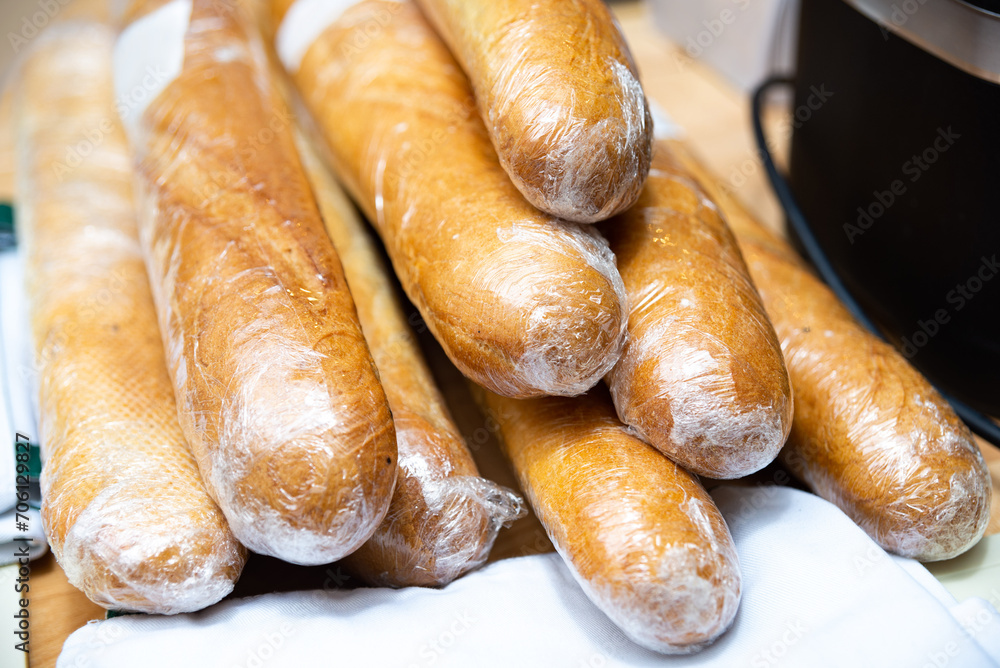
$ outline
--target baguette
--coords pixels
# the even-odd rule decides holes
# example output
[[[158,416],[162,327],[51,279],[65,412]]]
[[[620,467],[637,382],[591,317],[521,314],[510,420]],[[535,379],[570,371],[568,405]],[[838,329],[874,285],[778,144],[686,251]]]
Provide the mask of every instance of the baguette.
[[[606,219],[632,205],[638,197],[650,166],[652,125],[649,109],[624,37],[606,5],[600,0],[507,0],[417,0],[471,80],[479,110],[504,169],[527,200],[540,209],[558,217],[585,223]]]
[[[651,172],[639,201],[631,209],[601,226],[617,259],[629,300],[628,337],[621,358],[606,378],[620,418],[652,445],[693,473],[714,478],[737,478],[755,472],[775,460],[788,434],[792,416],[792,395],[779,343],[747,270],[735,240],[717,209],[671,154],[668,145],[656,144]]]
[[[256,0],[265,4],[265,10],[261,13],[269,16],[268,20],[260,22],[261,31],[263,36],[273,39],[275,36],[275,32],[289,9],[295,2],[295,0]]]
[[[152,299],[139,245],[132,191],[132,169],[123,130],[117,121],[111,77],[112,31],[99,23],[67,23],[52,27],[32,45],[17,82],[19,154],[17,203],[39,377],[40,434],[45,456],[41,480],[43,525],[49,543],[68,580],[96,603],[110,609],[166,614],[194,611],[215,603],[231,591],[245,563],[245,549],[235,540],[220,509],[206,491],[195,460],[182,435]]]
[[[442,586],[485,562],[500,528],[525,514],[520,496],[479,476],[476,465],[445,404],[404,315],[396,289],[371,237],[314,149],[297,134],[297,145],[328,231],[342,261],[345,274],[357,306],[359,320],[377,366],[393,417],[397,436],[399,473],[388,513],[372,537],[342,562],[347,570],[374,586]]]
[[[796,409],[788,441],[780,459],[818,495],[836,504],[886,550],[925,562],[952,558],[973,547],[984,534],[989,518],[991,491],[989,472],[972,435],[937,391],[896,350],[861,327],[831,292],[806,267],[793,248],[752,219],[678,143],[674,150],[724,211],[740,243],[749,268],[780,339],[793,388]]]
[[[453,362],[467,376],[495,392],[512,397],[580,394],[598,382],[618,358],[624,334],[624,291],[606,242],[591,227],[565,223],[539,212],[523,199],[502,169],[475,110],[466,78],[413,3],[369,0],[351,7],[308,46],[299,68],[289,58],[288,35],[295,35],[296,4],[279,27],[278,48],[329,144],[336,173],[377,229],[406,293]]]
[[[133,140],[142,199],[140,232],[166,347],[182,425],[209,487],[239,539],[251,550],[299,564],[329,563],[354,551],[371,536],[387,512],[395,481],[397,449],[392,419],[337,256],[325,230],[293,143],[290,114],[267,74],[266,56],[237,5],[219,0],[194,0],[184,33],[182,66],[139,117]],[[164,12],[185,7],[175,2],[143,17],[122,33],[115,53],[124,72],[133,60],[148,57],[146,39],[160,33]]]
[[[635,642],[653,651],[672,654],[695,652],[714,640],[732,624],[741,598],[741,578],[735,546],[722,516],[696,478],[638,439],[617,419],[605,388],[597,387],[585,396],[574,398],[546,398],[518,401],[479,391],[477,397],[486,412],[498,423],[501,445],[548,536],[589,598]]]

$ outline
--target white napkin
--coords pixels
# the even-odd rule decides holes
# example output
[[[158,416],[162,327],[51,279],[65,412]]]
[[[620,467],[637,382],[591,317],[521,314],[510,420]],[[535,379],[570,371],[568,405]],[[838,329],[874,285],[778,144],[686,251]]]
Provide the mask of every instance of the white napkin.
[[[33,392],[35,385],[23,283],[22,261],[16,252],[9,250],[0,253],[0,565],[14,563],[27,552],[29,558],[34,559],[44,554],[47,549],[39,513],[33,508],[18,515],[15,510],[16,492],[15,434],[21,433],[29,437],[35,443],[37,439]]]
[[[411,667],[534,666],[577,668],[635,666],[805,666],[982,668],[1000,665],[1000,656],[994,646],[992,659],[975,639],[1000,625],[1000,615],[986,605],[969,607],[977,634],[968,633],[937,597],[947,601],[947,593],[927,591],[834,506],[810,494],[786,488],[723,486],[713,493],[733,532],[743,568],[744,596],[734,627],[706,651],[691,656],[667,657],[648,652],[631,643],[584,595],[556,554],[546,554],[502,561],[462,578],[441,590],[418,589],[291,592],[223,602],[199,613],[174,616],[127,616],[88,624],[67,639],[57,667],[141,666],[149,668],[185,665],[230,667],[333,666]]]
[[[0,252],[0,438],[3,446],[0,450],[0,513],[15,505],[15,467],[14,448],[15,432],[21,432],[36,440],[33,402],[30,395],[32,368],[26,304],[24,294],[22,264],[20,254],[12,250]]]

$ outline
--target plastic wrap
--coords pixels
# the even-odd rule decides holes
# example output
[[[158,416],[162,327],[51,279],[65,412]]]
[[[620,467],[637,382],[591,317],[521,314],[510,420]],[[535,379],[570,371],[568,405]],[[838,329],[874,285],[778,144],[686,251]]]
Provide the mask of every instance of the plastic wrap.
[[[596,231],[547,216],[526,202],[503,171],[474,108],[468,82],[442,43],[413,4],[370,0],[351,7],[305,50],[301,65],[285,60],[330,145],[337,173],[378,230],[403,288],[451,359],[464,374],[492,390],[508,396],[576,395],[595,385],[620,354],[625,324],[624,289],[607,245]],[[278,52],[288,54],[296,34],[293,5],[278,32]]]
[[[399,475],[387,516],[369,540],[342,563],[370,584],[396,586],[442,586],[486,561],[499,529],[527,513],[518,494],[479,476],[472,457],[452,419],[404,315],[393,280],[368,231],[312,147],[297,133],[297,146],[317,198],[324,222],[343,262],[344,272],[357,304],[359,320],[377,366],[394,419],[399,453]]]
[[[390,412],[336,253],[326,233],[292,139],[290,114],[268,79],[266,58],[237,5],[217,0],[172,1],[131,24],[120,36],[116,49],[116,86],[126,96],[130,72],[142,72],[145,64],[181,49],[183,65],[134,120],[132,141],[138,165],[140,235],[167,350],[168,365],[178,401],[180,421],[212,495],[223,509],[236,536],[251,550],[301,564],[327,563],[351,553],[371,536],[388,510],[396,475],[396,440]],[[170,28],[184,8],[190,7],[186,30],[174,34]],[[171,45],[164,35],[179,34],[184,42]]]
[[[585,223],[603,220],[631,206],[638,198],[650,165],[652,125],[648,107],[631,55],[617,24],[602,0],[506,0],[417,0],[470,77],[478,107],[503,166],[518,189],[536,207],[558,217]]]
[[[675,654],[695,652],[714,640],[732,624],[741,598],[741,578],[735,545],[720,512],[696,478],[629,433],[629,429],[617,420],[606,390],[599,386],[583,397],[512,400],[478,390],[477,399],[498,424],[502,445],[532,506],[556,548],[589,598],[635,642],[657,652]]]
[[[602,226],[616,255],[629,298],[628,338],[621,358],[607,378],[620,418],[650,443],[693,473],[716,478],[737,478],[759,470],[774,460],[788,435],[792,418],[792,395],[779,343],[732,235],[714,204],[675,160],[664,143],[655,146],[652,170],[640,200],[628,211]]]
[[[971,434],[932,386],[893,348],[863,329],[786,243],[757,224],[679,145],[674,150],[721,206],[737,236],[753,278],[780,339],[794,392],[796,408],[790,436],[780,458],[821,497],[835,503],[886,550],[923,561],[949,559],[969,549],[982,537],[988,523],[991,498],[990,474]]]
[[[180,429],[154,308],[139,247],[132,190],[132,170],[124,133],[117,120],[111,78],[112,32],[95,23],[66,23],[48,29],[31,47],[15,85],[19,164],[17,198],[19,229],[25,246],[27,279],[40,385],[40,434],[45,462],[41,478],[43,524],[52,549],[71,583],[106,608],[168,614],[199,610],[229,594],[245,563],[245,551],[231,533],[221,511],[208,494]]]

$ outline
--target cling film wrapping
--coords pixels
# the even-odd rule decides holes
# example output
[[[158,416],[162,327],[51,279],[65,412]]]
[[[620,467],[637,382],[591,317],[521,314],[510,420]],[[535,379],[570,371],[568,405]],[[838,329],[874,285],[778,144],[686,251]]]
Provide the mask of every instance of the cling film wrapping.
[[[540,209],[561,218],[586,223],[602,220],[628,208],[638,197],[650,165],[652,126],[648,105],[631,56],[617,23],[602,0],[519,0],[496,2],[489,0],[417,0],[467,73],[476,95],[479,111],[505,170],[526,199]]]
[[[982,537],[988,524],[992,490],[988,469],[971,433],[941,396],[896,350],[865,330],[807,268],[792,248],[752,219],[679,144],[672,145],[676,153],[720,205],[734,231],[781,343],[794,392],[795,412],[789,439],[780,456],[783,462],[821,496],[837,505],[886,550],[923,561],[949,559],[969,549]]]
[[[646,440],[693,473],[715,478],[738,478],[759,470],[775,459],[788,434],[792,418],[792,395],[779,343],[731,232],[714,204],[674,158],[665,143],[656,144],[651,172],[639,201],[631,209],[601,226],[615,252],[629,298],[628,338],[620,360],[606,378],[620,418]]]
[[[377,366],[393,415],[399,453],[399,476],[386,518],[368,541],[342,563],[368,583],[385,586],[442,586],[486,561],[499,529],[525,514],[522,500],[516,493],[479,476],[471,454],[451,418],[401,307],[393,280],[368,231],[314,149],[297,133],[297,144],[326,225],[339,254],[358,309],[359,320]]]
[[[593,386],[618,358],[624,336],[625,292],[606,242],[594,229],[548,217],[525,201],[502,169],[475,108],[468,80],[413,4],[370,0],[348,7],[341,16],[312,39],[307,48],[296,50],[298,3],[290,9],[278,31],[277,46],[325,136],[338,175],[379,232],[402,286],[454,363],[468,377],[498,393],[515,397],[580,394]],[[303,54],[300,63],[286,56],[299,51]]]
[[[132,190],[133,172],[124,133],[117,118],[111,80],[112,31],[98,23],[65,23],[51,28],[32,45],[16,81],[19,231],[25,246],[27,279],[40,390],[40,434],[44,452],[42,516],[47,538],[68,580],[105,608],[167,614],[199,610],[219,600],[231,591],[245,561],[245,551],[232,534],[222,513],[209,495],[180,428],[151,295],[140,250]]]
[[[170,74],[129,125],[137,169],[140,234],[161,325],[181,423],[209,489],[224,512],[236,536],[251,550],[300,564],[328,563],[354,551],[371,536],[387,512],[396,476],[397,448],[391,415],[335,251],[327,235],[294,146],[289,112],[269,79],[265,54],[237,3],[224,0],[174,0],[143,14],[123,31],[116,46],[116,86],[126,90],[147,61],[166,58],[159,70]]]
[[[590,600],[635,642],[657,652],[672,654],[694,653],[714,640],[733,624],[741,596],[741,576],[735,546],[722,515],[695,477],[634,436],[616,417],[607,391],[599,386],[585,396],[570,398],[509,399],[474,388],[478,402],[498,425],[501,444],[535,512],[556,549]]]
[[[400,472],[394,497],[386,517],[369,541],[342,562],[347,569],[371,585],[398,587],[421,586],[443,586],[485,563],[500,529],[525,514],[520,497],[514,492],[480,476],[475,468],[454,453],[465,446],[457,435],[432,431],[425,422],[414,419],[412,425],[405,416],[397,432],[400,452]]]

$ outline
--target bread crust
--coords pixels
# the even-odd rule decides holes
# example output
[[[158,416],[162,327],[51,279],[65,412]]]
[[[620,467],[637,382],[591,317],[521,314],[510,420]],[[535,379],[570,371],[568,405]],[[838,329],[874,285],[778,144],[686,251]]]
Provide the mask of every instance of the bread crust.
[[[394,419],[399,455],[399,475],[387,515],[370,539],[342,562],[348,570],[372,586],[442,586],[485,562],[500,528],[523,514],[523,501],[513,492],[479,476],[476,465],[425,362],[396,292],[397,288],[367,229],[310,144],[299,135],[297,145],[324,219],[325,226],[336,247],[357,307],[359,320],[377,367]]]
[[[179,425],[154,307],[139,246],[132,189],[131,162],[123,130],[117,122],[111,78],[112,31],[98,23],[71,23],[50,27],[33,46],[18,80],[19,186],[17,200],[39,380],[40,437],[44,450],[42,519],[49,544],[69,581],[96,603],[110,609],[166,614],[195,611],[216,602],[231,591],[245,563],[245,550],[234,538],[222,513],[207,492]],[[81,147],[79,161],[67,161],[69,147]]]
[[[621,358],[606,377],[620,418],[659,450],[695,474],[716,478],[738,478],[759,470],[775,459],[789,432],[792,416],[792,395],[779,343],[732,235],[718,209],[672,155],[667,144],[656,144],[652,170],[639,200],[631,209],[601,226],[615,254],[629,299],[628,338]]]
[[[293,143],[289,112],[267,76],[266,57],[238,8],[208,0],[194,0],[181,72],[145,110],[136,140],[141,203],[140,230],[163,332],[182,425],[210,489],[240,540],[252,550],[301,564],[327,563],[351,553],[373,534],[388,508],[395,480],[397,448],[392,419],[337,256],[325,230]]]
[[[861,327],[831,292],[810,271],[791,246],[761,226],[677,143],[673,148],[724,211],[740,243],[748,265],[782,345],[795,396],[795,413],[789,438],[780,459],[818,495],[836,504],[886,550],[925,562],[952,558],[974,546],[986,531],[992,494],[988,468],[970,432],[931,384],[896,350]]]
[[[403,288],[453,362],[466,376],[500,394],[517,397],[579,394],[594,385],[618,357],[624,332],[624,292],[607,244],[595,231],[546,216],[526,202],[503,171],[474,108],[471,89],[457,64],[412,3],[368,0],[351,7],[310,45],[294,78],[330,146],[336,173],[379,232]]]
[[[590,599],[635,642],[657,652],[673,654],[695,652],[723,633],[734,620],[741,594],[741,577],[734,543],[720,512],[696,478],[635,437],[617,418],[606,390],[601,385],[581,398],[545,398],[517,401],[476,389],[477,399],[499,427],[500,441],[523,489],[550,539]]]
[[[475,92],[479,110],[502,165],[519,191],[536,207],[558,217],[587,224],[605,219],[631,206],[638,197],[651,162],[652,121],[633,59],[621,31],[604,2],[597,0],[417,0],[467,74]]]

